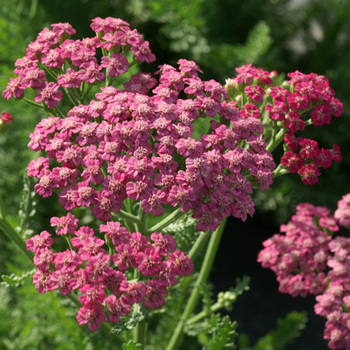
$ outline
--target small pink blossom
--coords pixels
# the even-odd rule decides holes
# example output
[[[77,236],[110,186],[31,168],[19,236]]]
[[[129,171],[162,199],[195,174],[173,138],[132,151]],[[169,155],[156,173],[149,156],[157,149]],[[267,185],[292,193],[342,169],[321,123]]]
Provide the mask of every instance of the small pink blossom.
[[[26,244],[27,250],[32,251],[36,254],[40,252],[42,249],[46,249],[50,247],[51,247],[54,242],[54,239],[52,238],[50,233],[46,231],[42,231],[40,234],[33,237],[27,240]]]
[[[10,113],[4,112],[3,112],[0,117],[0,121],[1,119],[2,123],[7,124],[11,122],[12,122],[13,118],[12,120],[12,115]]]
[[[105,56],[101,58],[101,67],[107,68],[107,73],[109,76],[116,77],[127,72],[129,67],[129,64],[127,59],[123,54],[119,53],[112,53],[110,58]]]
[[[100,304],[94,303],[90,303],[85,305],[79,309],[78,314],[76,318],[79,324],[79,325],[88,324],[88,328],[90,331],[94,331],[100,329],[100,324],[105,321],[105,315],[103,311],[104,307]]]
[[[79,221],[73,214],[69,213],[67,215],[60,218],[56,217],[51,217],[50,222],[51,226],[57,226],[56,234],[59,235],[65,235],[69,233],[73,234],[77,228],[78,226],[78,221]]]
[[[45,86],[39,89],[37,94],[35,98],[35,102],[39,102],[44,101],[46,105],[50,108],[56,107],[58,102],[62,100],[63,96],[63,92],[59,90],[58,90],[60,86],[57,84],[53,82],[48,83],[46,82]]]
[[[10,80],[6,88],[3,92],[3,97],[8,100],[11,98],[9,97],[15,97],[13,98],[17,99],[21,98],[24,94],[24,89],[22,86],[22,82],[21,78],[10,78]]]

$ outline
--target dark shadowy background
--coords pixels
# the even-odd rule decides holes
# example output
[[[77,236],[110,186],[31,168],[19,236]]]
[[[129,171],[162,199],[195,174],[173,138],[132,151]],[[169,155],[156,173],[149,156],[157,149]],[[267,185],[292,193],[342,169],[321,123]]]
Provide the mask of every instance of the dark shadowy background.
[[[293,345],[288,346],[286,350],[327,350],[326,342],[322,340],[323,320],[313,314],[313,298],[295,298],[277,293],[278,287],[272,272],[262,269],[256,260],[262,241],[278,231],[279,225],[289,220],[298,202],[306,202],[327,206],[333,210],[341,196],[350,191],[349,85],[350,79],[350,2],[346,0],[223,0],[219,1],[205,0],[84,0],[14,0],[8,1],[2,0],[0,14],[0,86],[3,91],[12,72],[14,61],[25,54],[25,48],[45,26],[59,22],[70,22],[77,31],[77,38],[93,35],[89,27],[92,18],[109,16],[122,18],[143,33],[157,57],[157,63],[143,68],[153,72],[157,65],[165,63],[176,64],[179,58],[194,59],[204,71],[203,79],[214,79],[223,83],[225,79],[234,76],[236,66],[251,63],[256,66],[286,74],[296,70],[306,73],[313,72],[327,76],[338,97],[344,104],[345,114],[340,118],[334,119],[331,126],[308,131],[308,136],[317,138],[321,147],[330,148],[335,143],[339,144],[343,152],[343,162],[323,171],[318,184],[306,188],[297,176],[290,175],[279,178],[267,192],[255,194],[257,213],[245,223],[233,219],[229,220],[219,249],[211,279],[215,292],[230,289],[236,278],[245,274],[251,276],[251,290],[241,296],[231,315],[239,324],[238,331],[248,334],[254,341],[275,326],[276,317],[282,317],[290,310],[307,310],[309,322],[306,329]],[[1,112],[11,112],[14,120],[7,134],[0,137],[0,194],[6,203],[7,214],[16,219],[26,165],[34,154],[26,150],[28,135],[42,116],[39,112],[32,111],[23,104],[1,100]],[[28,299],[35,300],[35,293],[28,286],[26,292],[3,292],[0,316],[0,337],[10,335],[8,342],[1,343],[4,349],[16,348],[16,339],[23,339],[18,348],[25,349],[39,348],[34,344],[45,344],[46,339],[40,338],[40,326],[43,321]],[[17,254],[15,248],[0,235],[1,252],[0,259],[1,273],[17,272],[18,264],[28,268],[27,263]],[[37,212],[32,228],[39,231],[44,227],[57,208],[54,201],[38,199]],[[28,332],[5,321],[9,311],[13,320],[31,319],[30,332],[37,330],[39,340],[28,337]],[[56,331],[53,324],[52,335]],[[65,349],[57,346],[53,349]]]

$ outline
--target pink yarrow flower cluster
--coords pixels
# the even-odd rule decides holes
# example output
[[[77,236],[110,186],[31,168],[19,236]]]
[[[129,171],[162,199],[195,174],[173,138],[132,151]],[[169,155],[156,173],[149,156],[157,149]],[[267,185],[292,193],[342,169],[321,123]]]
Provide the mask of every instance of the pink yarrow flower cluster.
[[[156,58],[150,51],[148,42],[143,40],[141,35],[136,29],[131,30],[128,23],[119,19],[109,17],[105,19],[95,18],[91,26],[98,36],[79,40],[73,40],[69,38],[77,32],[69,23],[60,23],[52,24],[52,30],[46,28],[38,34],[36,40],[28,45],[26,56],[16,61],[14,73],[18,76],[11,79],[3,93],[4,98],[8,99],[12,97],[16,99],[23,98],[26,90],[33,89],[36,93],[35,102],[42,103],[49,108],[54,108],[63,97],[63,88],[79,89],[83,83],[95,84],[105,79],[104,68],[108,76],[116,77],[128,70],[129,64],[125,56],[129,50],[139,62],[153,62]],[[103,56],[100,62],[96,51],[100,48],[111,52],[110,56]],[[55,81],[50,81],[50,76],[47,72],[56,77]],[[113,53],[121,50],[124,53]]]
[[[329,81],[323,76],[314,73],[306,74],[297,71],[287,75],[291,79],[284,83],[285,87],[272,85],[267,90],[265,86],[272,84],[272,74],[250,65],[247,65],[236,69],[238,73],[236,77],[227,81],[226,86],[231,97],[240,97],[240,91],[244,90],[249,103],[244,106],[245,111],[240,113],[250,113],[258,117],[262,116],[264,125],[271,125],[277,135],[284,137],[284,145],[285,153],[281,159],[281,165],[291,173],[298,173],[305,185],[312,185],[318,182],[318,178],[321,174],[319,169],[331,167],[333,161],[341,161],[341,153],[338,145],[333,145],[332,150],[319,147],[317,141],[297,136],[296,133],[304,130],[306,126],[312,124],[318,127],[331,123],[332,116],[337,117],[341,116],[343,112],[343,105],[335,96],[335,92],[329,85]]]
[[[68,249],[62,252],[54,252],[52,248],[55,240],[47,230],[27,240],[27,249],[35,253],[34,260],[37,270],[33,278],[36,288],[41,294],[57,289],[65,296],[78,289],[81,295],[77,298],[83,305],[78,311],[77,320],[80,325],[87,324],[90,331],[99,329],[101,323],[106,321],[106,314],[109,322],[116,323],[121,321],[121,317],[126,316],[130,313],[132,304],[139,303],[150,309],[158,308],[165,304],[168,287],[177,283],[177,277],[190,274],[193,270],[192,261],[180,249],[176,249],[176,244],[174,238],[168,234],[154,232],[150,235],[150,239],[138,232],[131,233],[118,222],[109,221],[99,227],[100,234],[96,234],[93,229],[88,226],[78,226],[78,220],[73,214],[69,213],[64,217],[51,219],[51,226],[56,227],[56,235],[65,235],[70,242],[73,249]],[[143,280],[135,281],[128,280],[127,275],[130,269],[137,269]],[[101,234],[106,234],[106,240],[101,238]]]
[[[349,228],[350,224],[350,194],[348,194],[343,196],[341,200],[338,202],[338,206],[336,212],[335,210],[334,216],[338,221],[340,226],[341,225]]]
[[[306,203],[297,205],[297,211],[289,223],[280,227],[280,233],[263,242],[264,249],[258,254],[258,260],[264,268],[271,268],[276,274],[280,292],[290,294],[294,297],[300,295],[304,297],[309,294],[318,294],[322,292],[326,289],[328,279],[324,272],[329,254],[329,247],[328,245],[331,240],[330,232],[338,231],[337,221],[332,217],[328,216],[330,211],[326,208],[320,207],[315,207]],[[317,220],[318,226],[313,220]]]
[[[79,207],[90,207],[97,219],[110,221],[112,213],[118,213],[125,198],[141,202],[142,210],[155,216],[164,215],[164,205],[180,206],[182,213],[193,209],[193,217],[198,219],[197,229],[204,231],[216,229],[223,218],[232,215],[243,220],[254,213],[254,203],[251,197],[253,186],[267,190],[273,181],[272,173],[276,165],[271,154],[266,151],[266,142],[262,137],[264,129],[258,116],[230,101],[225,89],[221,84],[213,80],[203,81],[198,76],[200,69],[194,62],[181,59],[178,63],[178,69],[168,65],[159,66],[159,81],[147,73],[135,75],[120,89],[110,86],[104,87],[89,104],[78,104],[69,111],[66,118],[49,117],[41,121],[30,136],[29,149],[47,152],[49,163],[43,156],[28,165],[28,175],[36,177],[39,181],[35,186],[37,193],[45,198],[51,196],[54,190],[59,189],[59,202],[66,211]],[[95,54],[97,47],[111,52],[111,56],[102,56],[101,65],[112,78],[128,70],[124,52],[116,54],[114,49],[127,44],[137,60],[151,62],[154,58],[135,30],[131,31],[125,22],[108,19],[94,19],[92,27],[98,34],[97,38],[75,42],[68,39],[59,44],[64,60],[73,64],[69,74],[77,72],[77,68],[86,69],[92,65],[97,65]],[[212,119],[207,133],[196,139],[193,134],[195,121],[204,116]],[[40,66],[37,55],[30,55],[22,61]],[[56,38],[51,45],[56,46],[61,39]],[[5,95],[10,96],[8,90]],[[72,88],[79,86],[66,86]]]
[[[350,286],[349,282],[350,276],[350,238],[341,236],[332,237],[339,231],[339,226],[348,226],[347,217],[350,206],[348,193],[339,203],[334,216],[330,215],[330,210],[323,207],[316,207],[307,203],[297,205],[297,212],[289,223],[281,226],[280,233],[263,242],[264,249],[258,254],[258,260],[264,268],[269,268],[276,273],[280,292],[289,294],[294,297],[299,295],[304,297],[309,294],[316,295],[315,313],[326,318],[324,337],[328,342],[329,349],[350,349]]]

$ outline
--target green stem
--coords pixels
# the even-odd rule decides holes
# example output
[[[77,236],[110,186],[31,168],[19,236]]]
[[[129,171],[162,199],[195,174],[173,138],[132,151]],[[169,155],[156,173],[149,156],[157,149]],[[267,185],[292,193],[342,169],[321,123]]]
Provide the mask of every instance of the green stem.
[[[212,234],[212,231],[208,230],[208,231],[204,233],[204,232],[200,234],[195,243],[191,249],[189,253],[189,258],[192,260],[194,260],[197,256],[199,252],[200,252],[202,248],[206,243],[209,238]]]
[[[133,330],[133,340],[137,343],[141,343],[144,347],[146,343],[147,333],[147,324],[144,318],[143,320],[139,321]]]
[[[65,236],[66,240],[70,250],[73,251],[73,247],[72,247],[70,239],[72,238],[70,234],[66,235]]]
[[[138,225],[140,222],[138,217],[122,209],[117,213],[114,213],[111,215],[115,216],[120,217],[126,221],[130,223],[133,223]]]
[[[23,97],[22,100],[24,102],[27,104],[36,108],[45,109],[45,106],[41,103],[39,103],[32,101],[25,97]]]
[[[173,222],[180,218],[183,214],[180,209],[179,207],[178,209],[177,209],[165,218],[160,222],[156,224],[147,230],[147,233],[157,232],[161,232],[163,228],[167,227],[169,225]]]
[[[73,105],[74,106],[80,105],[79,104],[79,103],[76,97],[75,97],[73,88],[69,89],[70,88],[66,88],[64,89],[68,97]]]
[[[223,233],[227,218],[224,218],[219,227],[212,233],[205,256],[203,261],[202,266],[189,299],[186,306],[184,311],[172,336],[165,350],[172,350],[176,349],[180,341],[183,334],[184,327],[186,323],[190,317],[198,303],[200,298],[200,286],[204,284],[207,280],[209,276],[221,238]]]
[[[54,116],[58,116],[63,119],[65,118],[65,116],[57,107],[53,108],[50,108],[46,107],[45,110],[50,114]]]
[[[203,247],[207,242],[213,231],[209,231],[201,233],[194,244],[189,253],[189,259],[194,260]],[[192,276],[187,276],[182,284],[181,293],[180,297],[177,303],[176,308],[175,315],[180,315],[182,309],[185,302],[192,279]],[[172,321],[169,327],[168,334],[170,335],[166,339],[170,339],[177,324],[179,320],[176,316]]]
[[[186,276],[182,282],[181,287],[181,293],[179,298],[177,301],[176,306],[173,314],[177,316],[172,319],[167,332],[167,335],[165,339],[170,340],[174,333],[174,329],[175,329],[179,321],[179,317],[183,308],[183,304],[185,303],[187,295],[188,295],[188,290],[191,284],[192,278],[192,276]]]
[[[83,94],[81,100],[83,105],[85,99],[91,90],[92,88],[92,84],[90,84],[87,89]]]
[[[273,178],[275,178],[282,175],[290,173],[288,170],[289,169],[284,168],[282,164],[279,164],[277,168],[273,171]]]
[[[137,226],[138,232],[140,232],[145,235],[146,235],[147,231],[147,215],[142,208],[140,204],[138,215],[139,224],[135,226]]]
[[[219,302],[216,302],[215,304],[211,306],[209,310],[204,310],[199,313],[191,318],[186,322],[187,324],[188,325],[196,323],[202,319],[207,316],[211,313],[213,313],[223,308],[225,308],[224,307],[223,303]]]
[[[29,251],[27,250],[25,241],[24,240],[21,236],[10,224],[2,215],[3,213],[1,209],[0,228],[6,235],[10,240],[14,242],[17,246],[32,263],[33,261],[33,254]]]
[[[53,70],[49,68],[44,65],[42,65],[42,66],[47,73],[54,79],[52,80],[57,80],[57,78],[58,74]]]
[[[285,134],[285,129],[283,128],[278,131],[278,132],[272,139],[269,143],[266,149],[267,151],[271,153],[279,144],[284,138]]]

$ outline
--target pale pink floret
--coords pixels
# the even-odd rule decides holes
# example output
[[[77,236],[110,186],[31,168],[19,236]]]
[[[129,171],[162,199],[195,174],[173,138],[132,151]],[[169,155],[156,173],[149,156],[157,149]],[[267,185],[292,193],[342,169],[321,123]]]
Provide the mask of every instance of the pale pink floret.
[[[138,269],[140,273],[144,276],[156,276],[160,273],[160,268],[159,264],[160,264],[162,260],[161,257],[156,249],[150,248],[146,248],[144,252],[138,252],[136,256],[136,262],[138,265]]]
[[[179,66],[180,71],[186,73],[190,77],[197,76],[197,72],[203,73],[199,67],[194,61],[190,61],[185,59],[179,59],[177,63]]]
[[[56,270],[62,270],[67,271],[70,275],[74,273],[78,267],[78,266],[82,264],[82,261],[77,253],[74,251],[67,249],[69,250],[67,250],[63,252],[59,252],[55,254],[54,262]]]
[[[133,282],[123,281],[120,286],[120,289],[123,293],[122,298],[124,302],[131,306],[135,303],[140,303],[144,300],[146,293],[146,287],[144,283],[142,282]]]
[[[130,245],[129,244],[121,243],[116,247],[117,253],[112,255],[112,259],[113,263],[117,266],[119,270],[124,271],[129,269],[130,265],[135,268],[137,267],[136,259],[136,255],[138,251]]]
[[[155,61],[156,59],[155,55],[152,53],[149,47],[149,42],[147,41],[143,41],[145,42],[141,42],[137,45],[133,45],[131,48],[131,52],[133,52],[136,58],[141,62],[147,61],[145,62],[150,63],[151,63]]]
[[[33,274],[33,282],[35,285],[35,287],[40,294],[43,294],[48,291],[52,291],[52,290],[56,289],[55,283],[52,280],[48,271],[43,271],[39,270]]]
[[[61,23],[57,23],[51,24],[51,25],[53,32],[54,32],[61,36],[64,34],[72,35],[76,34],[76,30],[68,23],[63,23],[59,22]]]
[[[174,238],[169,234],[167,234],[163,235],[162,233],[154,232],[150,235],[151,240],[155,243],[152,245],[155,246],[156,251],[158,251],[160,255],[165,256],[168,254],[168,251],[172,251],[171,252],[175,251],[176,247],[176,242]]]
[[[147,290],[144,305],[145,306],[151,309],[158,308],[164,305],[166,301],[164,297],[162,296],[167,295],[167,289],[158,281],[160,280],[148,280],[147,283]]]
[[[26,89],[31,88],[35,89],[39,91],[45,87],[48,83],[46,80],[46,75],[44,70],[40,70],[40,69],[36,67],[37,68],[28,68],[24,69],[20,76],[22,79],[22,88]]]
[[[115,295],[111,295],[107,297],[106,296],[105,301],[109,314],[108,321],[113,323],[117,323],[121,321],[120,317],[121,315],[125,316],[128,316],[131,310],[131,308],[129,304],[125,302],[125,298],[121,298],[117,299]]]
[[[16,99],[21,98],[24,94],[24,89],[22,86],[22,82],[21,78],[10,78],[10,80],[6,88],[3,92],[3,97],[8,100],[11,98],[9,97],[13,97]]]
[[[63,57],[61,55],[61,49],[59,48],[54,48],[56,49],[52,49],[46,53],[43,53],[42,57],[41,55],[41,64],[47,66],[45,67],[54,68],[60,69],[63,65],[65,61]]]
[[[59,289],[60,292],[62,296],[65,296],[71,293],[72,290],[70,282],[71,278],[71,273],[65,270],[56,270],[51,272],[51,283],[52,281],[54,289]]]
[[[46,106],[50,108],[56,107],[58,102],[62,100],[63,96],[63,92],[59,90],[57,90],[61,87],[57,84],[53,82],[48,82],[50,83],[44,82],[46,83],[38,92],[35,98],[35,102],[45,102]]]
[[[47,170],[45,170],[45,173],[41,173],[40,176],[40,182],[35,185],[34,186],[35,191],[41,196],[44,198],[50,197],[52,194],[53,184],[50,176],[50,172]]]
[[[149,242],[147,238],[139,232],[135,232],[130,235],[129,236],[128,240],[131,247],[136,249],[139,253],[139,251],[144,251],[147,246],[149,246]]]
[[[45,271],[49,271],[50,267],[50,264],[53,263],[55,257],[55,253],[50,249],[44,248],[45,249],[41,249],[34,257],[33,260],[34,266],[35,264],[38,268],[38,270]]]
[[[58,235],[65,235],[69,233],[73,234],[78,227],[78,221],[79,221],[73,214],[69,213],[67,215],[59,218],[57,217],[53,217],[50,219],[50,223],[52,227],[57,226],[56,233]]]
[[[105,317],[104,308],[101,304],[94,303],[90,303],[85,305],[79,309],[78,314],[76,318],[79,324],[79,325],[88,324],[88,328],[90,331],[94,331],[100,329],[100,324],[105,321],[106,315]]]
[[[36,160],[32,160],[28,165],[27,170],[27,176],[31,176],[39,178],[41,177],[41,174],[46,172],[46,170],[49,170],[49,159],[48,159],[44,157],[40,157]]]
[[[50,248],[54,242],[54,240],[49,232],[45,230],[46,231],[42,231],[39,235],[34,236],[31,238],[27,240],[26,244],[27,250],[32,251],[36,254],[40,252],[40,250]]]
[[[127,240],[129,236],[129,232],[128,231],[125,227],[121,227],[120,222],[108,221],[105,226],[104,224],[100,225],[100,231],[101,233],[105,232],[107,237],[112,240],[113,245],[117,246]]]
[[[339,225],[344,226],[349,226],[350,224],[350,194],[346,194],[348,195],[343,196],[341,200],[338,203],[338,207],[334,215],[337,220],[338,218]]]
[[[127,59],[123,54],[119,53],[112,53],[110,58],[105,56],[101,58],[101,67],[107,68],[107,73],[109,76],[116,77],[127,72],[129,68],[129,64]]]
[[[81,64],[81,69],[78,73],[78,78],[90,84],[92,84],[96,81],[101,81],[105,78],[105,74],[101,72],[100,71],[101,67],[93,61],[89,62],[86,62]]]
[[[72,68],[68,68],[65,74],[59,75],[57,78],[57,84],[65,88],[79,88],[82,82],[82,79],[78,76],[78,72],[76,71]]]

